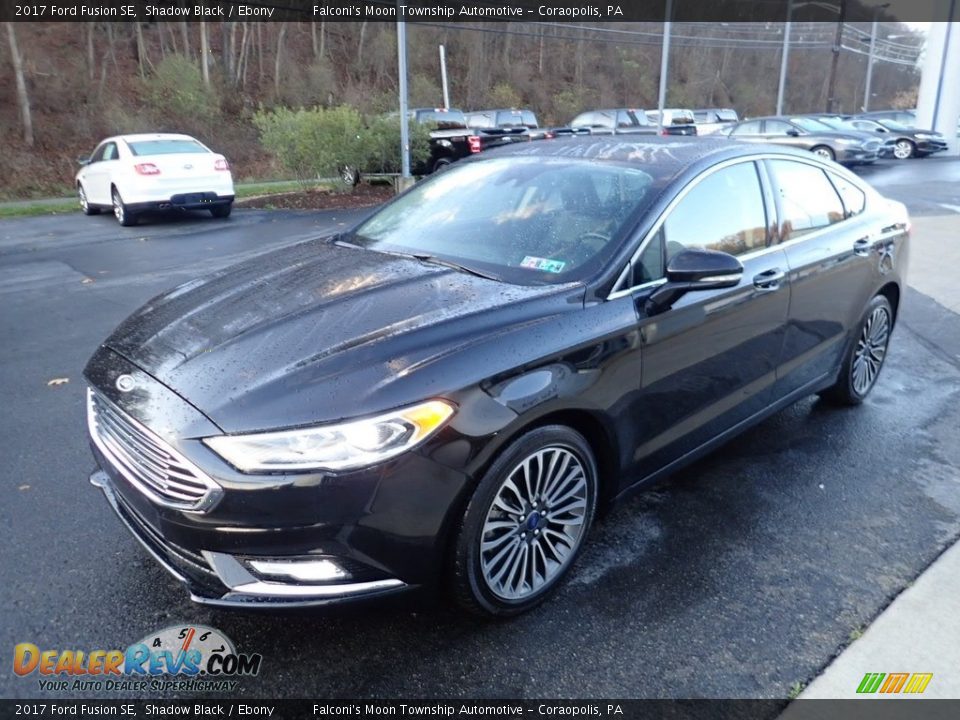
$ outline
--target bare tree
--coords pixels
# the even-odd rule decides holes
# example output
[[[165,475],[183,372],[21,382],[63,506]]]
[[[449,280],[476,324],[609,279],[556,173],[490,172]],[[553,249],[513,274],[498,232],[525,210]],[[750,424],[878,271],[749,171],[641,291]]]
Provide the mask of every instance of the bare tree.
[[[282,63],[283,44],[287,28],[287,22],[281,22],[278,33],[275,60],[274,85],[274,90],[275,96],[279,96],[280,86],[280,78]]]
[[[28,95],[24,76],[22,60],[17,43],[13,22],[6,22],[8,38],[14,70],[18,103],[20,108],[24,143],[29,147],[33,147],[34,141],[32,119]]]
[[[210,87],[209,59],[209,43],[205,21],[200,21],[201,60],[202,76],[205,87]]]

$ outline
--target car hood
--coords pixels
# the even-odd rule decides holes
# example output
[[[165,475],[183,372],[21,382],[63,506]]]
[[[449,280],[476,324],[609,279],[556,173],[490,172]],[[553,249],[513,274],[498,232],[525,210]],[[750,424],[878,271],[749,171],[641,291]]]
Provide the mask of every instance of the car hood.
[[[489,367],[464,369],[464,361],[448,362],[480,343],[496,342],[496,336],[582,306],[582,284],[515,286],[403,257],[313,240],[266,254],[203,279],[193,280],[151,300],[118,327],[104,343],[189,401],[225,432],[239,432],[332,421],[398,407],[457,390],[498,371]]]

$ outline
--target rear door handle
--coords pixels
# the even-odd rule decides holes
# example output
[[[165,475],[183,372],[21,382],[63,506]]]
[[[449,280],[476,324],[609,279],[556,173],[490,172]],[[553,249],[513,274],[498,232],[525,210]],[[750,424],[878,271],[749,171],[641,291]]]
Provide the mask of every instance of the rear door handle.
[[[779,268],[773,268],[753,276],[753,281],[754,287],[765,292],[775,291],[779,289],[786,273]]]
[[[872,242],[869,236],[865,236],[855,241],[853,246],[853,250],[856,255],[863,256],[869,256],[872,248]]]

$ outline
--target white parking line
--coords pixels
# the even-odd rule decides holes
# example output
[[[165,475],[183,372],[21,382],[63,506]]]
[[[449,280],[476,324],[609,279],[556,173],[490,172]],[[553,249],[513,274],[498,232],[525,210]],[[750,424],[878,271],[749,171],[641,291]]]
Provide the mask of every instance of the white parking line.
[[[957,213],[960,213],[960,206],[943,203],[939,203],[940,206]]]

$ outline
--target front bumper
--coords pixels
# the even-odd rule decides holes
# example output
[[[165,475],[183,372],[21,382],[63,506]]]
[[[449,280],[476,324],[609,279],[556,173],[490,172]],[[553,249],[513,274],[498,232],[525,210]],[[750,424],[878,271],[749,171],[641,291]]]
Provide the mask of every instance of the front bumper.
[[[193,601],[235,608],[322,605],[377,597],[435,585],[443,570],[449,535],[462,515],[463,505],[472,484],[468,476],[417,452],[409,452],[373,467],[341,474],[318,473],[245,475],[236,471],[198,440],[220,432],[217,426],[172,391],[111,350],[101,347],[84,371],[99,396],[137,423],[124,427],[104,416],[114,434],[95,433],[90,446],[99,467],[90,478],[128,529],[172,575],[187,586]],[[217,485],[212,501],[183,506],[164,496],[165,481],[175,489],[183,480],[183,469],[192,468]],[[302,568],[319,564],[337,568],[331,575],[303,577]],[[173,454],[183,462],[164,479],[157,463],[169,465]],[[133,380],[133,389],[125,392],[115,386],[124,374]],[[130,463],[147,452],[151,462]],[[123,436],[130,442],[121,448],[118,443]],[[154,445],[143,442],[148,432]],[[142,481],[149,478],[153,491]]]
[[[105,471],[97,470],[90,475],[90,483],[102,490],[108,503],[126,527],[155,560],[175,578],[186,586],[194,602],[215,606],[244,608],[320,606],[349,600],[372,599],[411,589],[407,584],[395,578],[386,578],[356,582],[338,582],[323,584],[307,584],[292,582],[281,582],[257,577],[241,559],[228,553],[200,552],[181,547],[166,539],[156,531],[142,515],[119,494]]]

